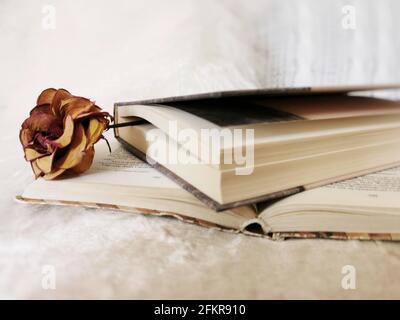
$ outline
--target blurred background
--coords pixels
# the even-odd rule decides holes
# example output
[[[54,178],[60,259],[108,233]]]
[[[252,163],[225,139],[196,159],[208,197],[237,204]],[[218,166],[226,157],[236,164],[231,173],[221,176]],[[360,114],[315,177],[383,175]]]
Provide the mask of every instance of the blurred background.
[[[84,1],[0,0],[0,68],[2,75],[0,82],[0,106],[20,110],[23,116],[33,104],[37,95],[46,87],[65,87],[73,93],[96,99],[100,106],[111,110],[113,102],[210,91],[270,87],[400,82],[400,41],[398,33],[400,29],[400,2],[395,0],[301,0],[253,0],[249,1],[231,0],[181,0],[161,1],[153,0],[117,1],[92,0]]]

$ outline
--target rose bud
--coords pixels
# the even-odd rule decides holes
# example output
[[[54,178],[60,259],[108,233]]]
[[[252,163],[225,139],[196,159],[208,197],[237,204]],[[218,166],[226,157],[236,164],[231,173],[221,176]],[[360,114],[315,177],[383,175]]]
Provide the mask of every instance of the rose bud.
[[[23,123],[20,132],[20,141],[23,147],[26,160],[30,162],[36,178],[41,177],[50,180],[68,172],[81,173],[89,169],[92,163],[95,151],[94,145],[102,136],[103,132],[108,126],[112,118],[109,113],[103,111],[88,99],[71,95],[67,90],[50,88],[43,91],[38,97],[36,106],[31,110],[30,115]]]

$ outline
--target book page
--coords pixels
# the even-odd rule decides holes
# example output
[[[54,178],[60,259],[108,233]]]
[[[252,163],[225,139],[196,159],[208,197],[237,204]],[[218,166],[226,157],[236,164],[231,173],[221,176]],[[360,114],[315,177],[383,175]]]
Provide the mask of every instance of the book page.
[[[167,178],[156,170],[133,155],[126,150],[110,135],[107,138],[110,143],[112,151],[110,154],[105,141],[99,141],[95,147],[96,152],[94,161],[92,166],[88,171],[81,175],[74,177],[69,177],[68,180],[72,182],[79,179],[79,182],[90,182],[104,184],[112,184],[124,186],[132,186],[153,187],[173,189],[179,189],[179,186]]]
[[[294,195],[277,202],[265,210],[262,214],[267,216],[288,211],[294,212],[304,210],[304,208],[335,212],[336,211],[348,211],[348,213],[358,213],[362,212],[377,215],[383,214],[400,215],[400,167],[395,168],[371,174],[313,189]]]
[[[361,191],[367,192],[371,195],[382,192],[392,192],[400,194],[400,167],[390,169],[348,180],[343,181],[328,185],[324,188],[338,190]],[[400,204],[400,197],[399,202]]]
[[[336,95],[322,95],[312,96],[290,97],[269,98],[255,99],[256,104],[268,108],[272,108],[292,114],[303,119],[312,120],[318,120],[340,118],[354,117],[373,116],[391,114],[400,114],[400,102],[387,99],[381,99],[370,97],[353,96],[338,94]]]

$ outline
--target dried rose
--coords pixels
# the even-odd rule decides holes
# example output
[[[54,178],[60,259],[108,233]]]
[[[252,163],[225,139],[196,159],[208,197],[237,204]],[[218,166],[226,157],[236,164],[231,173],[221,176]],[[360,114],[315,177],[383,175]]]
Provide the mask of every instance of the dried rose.
[[[20,132],[20,140],[24,150],[26,160],[30,162],[36,178],[41,177],[50,180],[68,172],[81,173],[90,168],[94,155],[94,144],[102,137],[103,131],[107,128],[112,117],[86,98],[74,96],[64,89],[57,89],[50,88],[43,91],[38,97],[36,106],[31,110],[30,115],[23,123]]]

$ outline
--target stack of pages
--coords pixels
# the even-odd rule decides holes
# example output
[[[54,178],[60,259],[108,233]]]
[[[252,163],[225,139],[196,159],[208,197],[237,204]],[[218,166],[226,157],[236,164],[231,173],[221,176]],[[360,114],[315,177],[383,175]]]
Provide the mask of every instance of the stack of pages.
[[[92,168],[83,175],[51,181],[39,179],[32,183],[18,199],[22,202],[107,208],[154,215],[169,215],[206,226],[278,239],[295,237],[314,238],[400,240],[400,135],[400,102],[388,100],[347,95],[339,88],[335,90],[247,91],[224,92],[147,101],[117,103],[114,109],[116,126],[114,132],[116,139],[110,137],[112,149],[111,154],[103,143],[96,146],[96,156]]]

